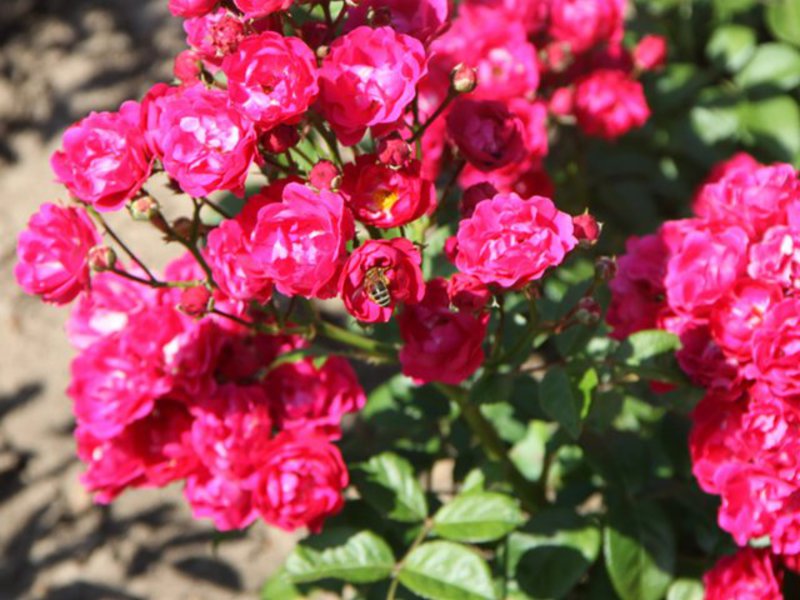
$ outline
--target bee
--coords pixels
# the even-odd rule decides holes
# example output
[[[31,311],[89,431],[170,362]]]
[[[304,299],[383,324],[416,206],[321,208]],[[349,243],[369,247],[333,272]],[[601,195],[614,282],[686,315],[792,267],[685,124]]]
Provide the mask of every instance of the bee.
[[[374,267],[369,269],[366,273],[364,286],[369,299],[381,307],[388,307],[391,303],[392,299],[390,291],[388,287],[389,281],[385,274],[384,268]]]

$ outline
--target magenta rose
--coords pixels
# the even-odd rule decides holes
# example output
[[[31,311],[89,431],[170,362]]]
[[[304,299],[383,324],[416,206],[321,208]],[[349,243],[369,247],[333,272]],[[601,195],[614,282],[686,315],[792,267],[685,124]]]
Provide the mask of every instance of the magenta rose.
[[[395,306],[400,303],[417,303],[424,297],[425,286],[421,269],[421,254],[415,245],[405,238],[396,238],[389,240],[369,240],[354,250],[344,266],[339,283],[339,290],[348,311],[357,319],[364,322],[388,322],[393,314]],[[382,294],[388,294],[385,306],[378,302]]]
[[[211,268],[214,280],[224,294],[233,299],[246,301],[255,300],[262,302],[268,301],[272,292],[272,281],[261,274],[247,269],[250,260],[249,245],[249,235],[242,227],[239,219],[230,219],[224,221],[207,236],[207,262]]]
[[[771,307],[760,326],[754,333],[752,339],[752,353],[753,363],[746,368],[745,373],[750,377],[766,383],[776,396],[787,397],[800,393],[800,299],[788,298]]]
[[[743,548],[733,555],[724,557],[718,561],[714,567],[703,576],[705,591],[705,600],[783,600],[781,573],[776,567],[768,549]]]
[[[222,68],[227,77],[229,97],[236,108],[263,129],[270,129],[282,123],[295,122],[306,112],[318,93],[316,58],[311,49],[300,39],[293,37],[285,37],[270,30],[259,35],[246,38],[233,53],[228,55],[223,62]]]
[[[17,248],[18,261],[13,272],[19,286],[27,293],[40,296],[46,303],[65,304],[71,301],[82,291],[88,288],[90,277],[88,258],[89,251],[103,240],[83,208],[65,207],[46,202],[29,220],[27,228],[19,234]]]
[[[187,42],[201,58],[213,65],[215,71],[224,57],[235,51],[246,35],[246,27],[241,16],[232,14],[223,7],[213,12],[196,18],[187,19],[183,26],[187,36]]]
[[[429,42],[445,29],[448,23],[449,4],[448,0],[366,0],[354,6],[348,6],[348,13],[344,31],[349,31],[357,27],[369,24],[369,15],[371,11],[385,12],[388,20],[388,24],[397,32],[411,36],[425,43]]]
[[[667,58],[668,47],[666,38],[658,35],[647,35],[641,39],[634,49],[633,56],[635,67],[643,71],[647,71],[659,69],[665,65]]]
[[[785,290],[791,292],[800,289],[800,232],[797,228],[778,225],[766,231],[761,241],[751,246],[749,255],[750,259],[747,269],[748,274],[755,280],[776,284]]]
[[[574,95],[574,111],[579,127],[588,135],[613,140],[633,129],[641,127],[650,118],[650,110],[641,84],[622,71],[614,69],[601,69],[594,71],[577,82]]]
[[[618,43],[622,40],[624,13],[626,0],[553,0],[550,4],[550,19],[548,33],[557,41],[568,44],[573,54],[581,53],[600,43]]]
[[[230,104],[224,91],[198,84],[190,87],[178,88],[155,87],[145,99],[143,103],[148,140],[161,160],[168,175],[177,181],[182,190],[193,197],[203,197],[215,191],[227,190],[242,196],[249,168],[255,159],[257,138],[252,122],[241,115]]]
[[[284,188],[282,201],[265,205],[259,210],[255,227],[251,236],[250,260],[246,268],[273,280],[278,290],[285,295],[300,295],[306,297],[330,297],[334,295],[339,271],[345,259],[345,244],[354,236],[354,225],[352,217],[340,195],[325,191],[316,193],[306,186],[295,183],[291,183]]]
[[[477,101],[459,98],[454,104],[446,120],[448,134],[468,162],[480,171],[492,171],[521,160],[525,154],[522,121],[507,108],[503,103],[494,101]]]
[[[478,204],[471,218],[460,221],[457,237],[459,246],[455,264],[461,272],[474,276],[487,285],[494,284],[507,289],[519,288],[541,277],[548,268],[559,265],[568,253],[577,245],[571,216],[558,210],[550,199],[539,196],[524,200],[515,194],[501,194]]]
[[[173,15],[186,18],[193,17],[200,17],[214,9],[218,0],[169,0],[169,10]]]
[[[283,431],[272,441],[269,452],[265,455],[254,489],[253,496],[255,507],[267,523],[289,531],[304,527],[315,533],[320,531],[325,519],[339,512],[344,504],[342,492],[349,482],[349,476],[339,450],[325,438],[317,435]]]
[[[335,40],[319,71],[320,85],[319,109],[330,123],[339,140],[346,145],[353,145],[361,139],[368,127],[397,122],[416,95],[416,85],[427,72],[425,49],[417,39],[396,32],[390,27],[371,28],[363,25]]]
[[[234,3],[238,9],[242,11],[247,18],[255,18],[264,17],[276,12],[287,10],[292,4],[294,0],[234,0]]]
[[[398,318],[400,333],[404,343],[399,355],[402,373],[420,383],[439,382],[456,385],[468,378],[482,365],[485,357],[483,344],[489,319],[489,314],[474,315],[466,311],[454,312],[450,309],[447,282],[441,278],[427,282],[425,296],[421,303],[406,306]]]
[[[119,208],[139,191],[150,175],[152,162],[140,125],[140,104],[130,101],[124,103],[116,113],[105,112],[92,114],[67,129],[62,140],[63,148],[52,155],[51,165],[58,180],[65,185],[73,196],[96,207],[99,211],[111,211]]]
[[[433,183],[420,177],[420,161],[410,160],[407,165],[399,168],[392,168],[377,161],[375,155],[362,155],[357,158],[355,163],[348,163],[344,168],[341,190],[356,219],[366,224],[384,228],[398,227],[416,220],[433,209],[436,204],[436,192]]]
[[[345,414],[357,412],[362,409],[366,401],[366,396],[349,362],[341,357],[329,357],[322,366],[317,366],[313,357],[279,366],[269,372],[263,383],[270,396],[272,409],[280,429],[302,432],[315,432],[332,440],[338,439],[341,435],[341,421]]]
[[[241,482],[214,475],[202,469],[197,469],[187,477],[184,494],[192,510],[194,518],[208,518],[212,520],[216,528],[221,531],[243,530],[257,519],[258,514],[253,505],[252,490],[242,486]]]

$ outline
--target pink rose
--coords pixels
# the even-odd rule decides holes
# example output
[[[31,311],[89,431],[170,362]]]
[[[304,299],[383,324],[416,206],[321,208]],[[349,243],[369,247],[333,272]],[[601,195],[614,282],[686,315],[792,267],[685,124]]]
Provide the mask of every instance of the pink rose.
[[[268,301],[272,292],[272,281],[257,271],[248,270],[247,266],[250,262],[249,243],[249,233],[245,231],[238,218],[223,221],[220,225],[209,233],[207,245],[207,262],[211,268],[214,279],[224,294],[233,299],[248,301],[255,300],[262,302]]]
[[[498,194],[498,190],[489,182],[484,181],[470,186],[464,189],[461,201],[459,207],[462,218],[470,218],[473,214],[477,204],[485,200],[489,200]]]
[[[217,0],[169,0],[169,10],[173,15],[185,18],[192,17],[199,17],[213,10],[217,3]]]
[[[717,562],[713,569],[706,573],[703,578],[705,589],[705,600],[783,600],[781,574],[776,568],[772,557],[767,549],[758,550],[751,548],[743,548],[733,555],[724,557]]]
[[[426,291],[422,273],[420,269],[421,257],[419,250],[406,238],[397,238],[389,240],[369,240],[354,250],[344,266],[339,283],[339,289],[346,308],[357,319],[364,322],[388,322],[393,314],[395,306],[400,303],[412,304],[421,301]]]
[[[71,301],[82,291],[88,288],[90,278],[88,255],[92,247],[101,243],[102,239],[83,208],[65,207],[45,202],[29,220],[27,228],[19,234],[17,248],[18,261],[14,269],[14,275],[19,286],[27,293],[40,296],[46,303],[65,304]]]
[[[367,127],[383,124],[391,124],[398,121],[415,96],[417,84],[427,71],[425,50],[417,39],[396,32],[389,27],[370,28],[363,25],[335,40],[319,71],[320,90],[319,105],[321,112],[330,123],[339,140],[346,145],[353,145],[362,138]]]
[[[242,486],[240,482],[223,477],[215,476],[201,469],[197,469],[187,478],[184,494],[191,508],[194,518],[210,518],[219,531],[243,530],[256,520],[258,515],[253,505],[252,491]]]
[[[386,13],[384,21],[388,20],[388,24],[397,32],[411,36],[427,44],[445,29],[448,23],[449,0],[365,0],[352,7],[348,6],[348,13],[345,25],[345,33],[361,25],[368,25],[368,17],[371,10],[377,13]]]
[[[311,49],[300,39],[293,37],[285,37],[270,30],[259,35],[246,38],[233,53],[225,58],[222,68],[227,77],[229,97],[236,108],[263,129],[270,129],[282,123],[296,122],[315,100],[318,93],[316,58]]]
[[[746,368],[745,373],[750,377],[766,383],[776,396],[787,397],[800,393],[800,298],[787,298],[771,307],[760,326],[752,335],[752,351],[753,363]]]
[[[246,35],[245,25],[241,17],[233,14],[223,7],[211,13],[195,18],[187,19],[183,26],[187,36],[187,43],[205,60],[217,67],[224,57],[235,51]]]
[[[254,505],[267,523],[289,531],[305,527],[315,534],[321,530],[324,520],[340,511],[344,503],[342,492],[349,482],[348,473],[338,449],[323,437],[304,433],[282,432],[272,441],[269,452],[265,455],[254,491]]]
[[[456,307],[459,311],[478,312],[483,310],[491,300],[492,296],[491,292],[488,287],[475,277],[461,273],[454,273],[448,282],[448,294],[451,304]]]
[[[613,140],[633,129],[641,127],[650,118],[650,110],[641,83],[632,79],[624,72],[614,69],[600,69],[593,72],[578,81],[575,88],[574,109],[578,124],[587,135]]]
[[[447,283],[440,278],[427,282],[425,297],[421,303],[406,306],[398,318],[400,333],[404,343],[399,355],[402,373],[420,383],[441,382],[456,385],[468,378],[482,365],[485,357],[483,345],[489,318],[488,313],[475,316],[468,312],[451,312]]]
[[[762,240],[750,248],[750,261],[746,270],[752,279],[776,284],[788,291],[797,291],[800,287],[800,230],[784,226],[775,226],[766,231]]]
[[[641,39],[634,49],[633,56],[634,63],[637,68],[643,71],[648,71],[660,69],[666,64],[668,48],[666,38],[658,35],[647,35]]]
[[[738,227],[728,227],[720,230],[699,226],[691,229],[685,234],[669,260],[664,282],[670,307],[677,312],[697,318],[705,318],[716,301],[726,293],[744,272],[747,256],[748,237],[746,233]]]
[[[149,142],[154,148],[168,175],[177,181],[183,191],[194,197],[203,197],[215,191],[226,190],[242,195],[249,169],[256,157],[256,135],[252,123],[241,115],[229,104],[227,94],[221,90],[206,88],[202,83],[179,89],[156,86],[145,99],[143,104]]]
[[[492,171],[521,160],[525,153],[521,120],[510,112],[503,103],[491,101],[476,101],[465,99],[459,99],[454,104],[446,119],[448,134],[469,163],[481,171]]]
[[[462,272],[476,277],[487,285],[495,284],[506,289],[519,288],[541,277],[548,268],[559,265],[568,253],[577,245],[571,217],[557,209],[551,200],[538,196],[525,200],[514,194],[501,194],[478,204],[472,217],[460,222],[457,237],[459,246],[455,264]]]
[[[202,67],[200,58],[197,53],[192,50],[185,50],[176,55],[173,67],[173,74],[183,85],[191,85],[200,82],[200,76],[202,72]]]
[[[374,155],[360,155],[354,164],[348,163],[344,168],[341,190],[356,219],[366,224],[384,228],[398,227],[414,221],[435,208],[436,204],[436,191],[433,183],[420,177],[421,163],[416,160],[410,160],[406,166],[399,168],[392,168],[379,163]]]
[[[622,40],[625,0],[553,0],[550,4],[550,16],[549,33],[555,40],[568,44],[573,54],[582,53],[600,43],[618,43]]]
[[[244,14],[247,19],[265,17],[273,13],[286,10],[291,7],[293,0],[234,0],[234,3]]]
[[[263,384],[270,396],[273,413],[281,430],[315,432],[332,440],[341,437],[341,422],[344,415],[361,410],[366,402],[366,397],[354,371],[346,359],[334,356],[328,358],[322,366],[316,366],[313,357],[279,366],[268,373]]]
[[[345,244],[354,236],[354,225],[353,220],[340,195],[325,191],[315,193],[308,187],[293,182],[284,188],[282,202],[267,204],[259,210],[256,224],[251,237],[251,260],[247,268],[273,280],[278,290],[285,295],[300,295],[306,297],[330,297],[334,295],[338,274],[345,257]]]
[[[72,195],[95,206],[99,211],[112,211],[118,209],[139,191],[150,175],[152,162],[140,125],[140,104],[130,101],[124,103],[116,113],[105,112],[92,114],[67,129],[62,139],[63,149],[52,154],[51,165],[58,180],[66,186]]]

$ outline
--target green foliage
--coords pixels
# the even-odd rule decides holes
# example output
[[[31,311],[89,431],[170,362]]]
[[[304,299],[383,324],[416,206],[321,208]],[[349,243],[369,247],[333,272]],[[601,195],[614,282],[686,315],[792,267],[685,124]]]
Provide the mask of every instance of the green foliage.
[[[436,541],[424,544],[413,550],[403,564],[398,575],[399,581],[406,587],[423,598],[431,600],[499,600],[487,563],[475,552],[462,545],[445,541]]]
[[[525,520],[516,501],[506,495],[490,492],[477,491],[458,496],[439,510],[433,518],[433,533],[449,540],[460,542],[478,543],[498,540],[511,532]]]

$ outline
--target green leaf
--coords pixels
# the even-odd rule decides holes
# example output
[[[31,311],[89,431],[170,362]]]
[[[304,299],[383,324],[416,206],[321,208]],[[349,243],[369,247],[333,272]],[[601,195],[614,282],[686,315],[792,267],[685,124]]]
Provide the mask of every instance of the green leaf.
[[[260,596],[262,600],[299,600],[303,598],[303,594],[299,592],[290,579],[288,574],[284,568],[281,568],[267,580],[261,590]]]
[[[547,442],[553,435],[555,428],[554,424],[535,420],[529,422],[525,437],[512,447],[509,456],[525,478],[531,481],[538,481],[542,474]]]
[[[670,587],[667,594],[666,600],[703,600],[704,596],[704,589],[703,585],[699,580],[685,579],[677,579]]]
[[[706,55],[712,63],[732,73],[738,72],[752,57],[755,51],[757,38],[756,34],[751,28],[735,24],[718,27],[711,37],[706,48]]]
[[[767,43],[759,46],[756,50],[752,58],[734,78],[737,84],[744,88],[754,88],[760,86],[775,87],[784,90],[789,90],[800,84],[800,52],[789,45],[778,43]]]
[[[796,46],[800,46],[800,4],[795,0],[772,0],[766,7],[766,21],[769,28],[774,35],[778,39],[792,44]]]
[[[738,13],[747,11],[755,7],[759,2],[759,0],[713,0],[714,9],[716,14],[719,19],[724,20],[730,18]]]
[[[748,103],[741,108],[741,118],[744,129],[753,143],[769,151],[773,157],[782,160],[792,161],[800,152],[800,110],[795,100],[788,95],[772,97],[758,102]]]
[[[539,399],[542,410],[551,418],[560,424],[574,439],[580,435],[581,427],[582,402],[573,391],[572,386],[566,371],[560,367],[553,367],[546,374],[540,383]]]
[[[286,572],[290,580],[295,583],[304,583],[329,578],[339,579],[353,583],[366,583],[378,581],[389,577],[395,565],[395,560],[391,549],[385,541],[370,531],[362,531],[349,537],[344,544],[320,550],[302,544],[296,548],[288,558],[285,565]]]
[[[428,508],[424,493],[415,475],[411,464],[396,454],[386,452],[373,457],[367,462],[360,465],[354,472],[355,482],[365,500],[387,515],[391,519],[402,522],[418,522],[427,518]]]
[[[621,343],[614,355],[615,359],[645,379],[678,383],[685,383],[686,379],[679,367],[673,353],[681,347],[679,338],[673,334],[660,330],[645,330],[633,334]]]
[[[487,563],[476,553],[461,545],[445,541],[437,541],[424,544],[412,551],[405,561],[398,575],[400,582],[414,593],[429,600],[498,600]]]
[[[530,598],[539,599],[562,598],[573,588],[597,559],[601,543],[601,535],[598,528],[569,509],[548,509],[537,514],[526,527],[526,532],[514,532],[509,538],[508,575],[517,581],[519,586]]]
[[[467,494],[458,496],[440,509],[433,518],[433,532],[441,537],[455,541],[473,543],[487,542],[499,539],[511,532],[525,520],[516,501],[505,495],[492,492],[472,492]]]
[[[607,569],[615,589],[623,600],[658,600],[663,598],[671,581],[675,563],[676,544],[673,531],[665,516],[657,504],[644,501],[632,501],[621,495],[610,503],[604,535],[604,552]]]
[[[278,356],[268,367],[267,372],[274,370],[283,365],[300,362],[308,358],[314,358],[314,366],[318,369],[322,367],[330,354],[330,350],[321,348],[309,347],[288,352]]]

